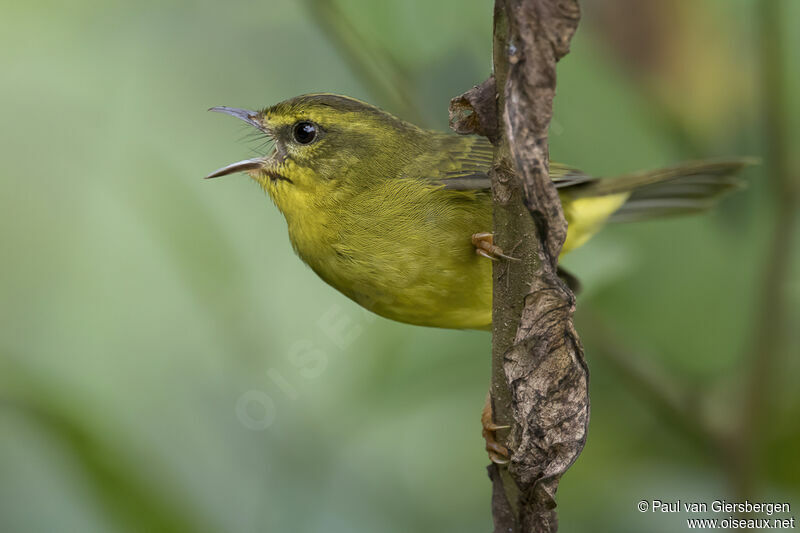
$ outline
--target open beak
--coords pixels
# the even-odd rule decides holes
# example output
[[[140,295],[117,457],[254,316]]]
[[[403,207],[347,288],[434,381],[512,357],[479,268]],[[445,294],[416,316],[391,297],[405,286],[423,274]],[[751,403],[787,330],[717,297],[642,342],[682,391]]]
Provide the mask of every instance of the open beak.
[[[260,113],[244,109],[222,106],[209,108],[209,111],[218,112],[230,115],[240,119],[267,134],[272,135],[269,131],[259,119]],[[264,160],[258,158],[254,159],[249,159],[230,164],[215,171],[204,178],[206,179],[220,177],[234,173],[243,172],[260,169],[262,167]]]
[[[240,119],[255,127],[265,133],[270,134],[270,133],[261,121],[258,120],[260,114],[259,112],[243,109],[224,106],[209,108],[209,111],[218,112],[230,115]]]
[[[205,179],[209,179],[223,176],[235,173],[260,169],[263,164],[263,160],[259,158],[260,159],[249,159],[230,164],[215,171],[205,177]]]

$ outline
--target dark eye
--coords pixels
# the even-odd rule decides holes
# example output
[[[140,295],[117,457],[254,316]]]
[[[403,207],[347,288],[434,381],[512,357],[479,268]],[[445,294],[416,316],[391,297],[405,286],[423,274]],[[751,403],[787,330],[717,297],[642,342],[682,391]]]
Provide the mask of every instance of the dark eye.
[[[316,124],[307,121],[303,121],[295,124],[293,131],[293,134],[295,141],[301,144],[308,144],[314,141],[318,133],[318,128]]]

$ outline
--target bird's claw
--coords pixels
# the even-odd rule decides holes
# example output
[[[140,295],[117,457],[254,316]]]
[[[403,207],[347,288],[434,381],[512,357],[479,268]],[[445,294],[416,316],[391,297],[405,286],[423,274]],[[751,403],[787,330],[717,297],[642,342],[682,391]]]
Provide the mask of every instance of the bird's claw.
[[[506,255],[500,247],[493,244],[493,233],[477,233],[472,235],[471,240],[477,254],[491,260],[495,261],[501,258],[512,261],[520,261],[520,259]]]
[[[496,433],[498,430],[509,429],[509,425],[499,425],[494,423],[492,419],[493,415],[491,404],[491,399],[487,393],[487,399],[483,409],[481,417],[482,427],[482,435],[485,441],[485,448],[491,461],[496,464],[506,464],[510,462],[508,449],[497,441]]]

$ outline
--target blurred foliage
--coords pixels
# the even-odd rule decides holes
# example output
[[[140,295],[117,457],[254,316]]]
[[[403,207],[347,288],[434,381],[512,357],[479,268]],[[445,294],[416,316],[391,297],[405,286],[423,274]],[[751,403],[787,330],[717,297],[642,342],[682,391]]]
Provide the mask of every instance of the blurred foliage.
[[[307,6],[293,1],[243,2],[13,2],[3,0],[0,21],[2,195],[0,205],[0,532],[79,531],[489,531],[489,492],[478,419],[488,381],[490,338],[485,333],[430,330],[397,324],[369,315],[320,281],[293,256],[280,215],[245,176],[203,183],[206,172],[258,150],[238,124],[204,112],[213,105],[264,106],[303,92],[332,91],[364,98],[402,114],[402,100],[385,98],[343,57]],[[770,177],[761,166],[746,173],[751,186],[708,216],[610,228],[565,262],[584,282],[577,315],[592,373],[592,420],[587,448],[560,485],[559,502],[563,531],[672,531],[676,519],[639,514],[634,507],[641,498],[726,498],[732,490],[721,464],[635,393],[604,358],[592,316],[599,316],[641,359],[683,386],[704,392],[696,407],[724,426],[736,416],[735,392],[742,383],[774,207]],[[758,0],[650,2],[587,0],[584,22],[561,69],[551,143],[554,158],[602,176],[662,165],[688,157],[764,154],[757,44],[753,22]],[[486,78],[490,68],[491,2],[341,0],[336,7],[369,45],[386,52],[404,78],[403,95],[428,126],[446,128],[448,100]],[[800,393],[800,332],[794,329],[781,345],[779,374],[773,376],[757,495],[800,504]],[[785,2],[786,95],[799,94],[800,34],[788,30],[800,15],[800,3]],[[789,324],[800,321],[800,242],[792,243]],[[794,97],[786,110],[795,147],[800,138],[800,102]],[[323,355],[324,366],[311,371],[294,356],[309,348]],[[263,432],[247,428],[247,419],[275,418]],[[648,32],[621,31],[646,19]],[[264,402],[241,405],[252,391]]]

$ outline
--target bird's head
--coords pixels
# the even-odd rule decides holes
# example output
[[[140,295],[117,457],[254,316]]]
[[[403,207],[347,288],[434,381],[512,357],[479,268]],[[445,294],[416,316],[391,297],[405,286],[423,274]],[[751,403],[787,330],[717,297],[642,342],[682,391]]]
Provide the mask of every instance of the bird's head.
[[[219,169],[206,177],[213,178],[239,172],[246,172],[268,192],[281,211],[289,217],[296,208],[323,205],[324,201],[366,187],[370,180],[390,177],[414,158],[415,148],[424,145],[425,132],[375,107],[353,98],[330,94],[310,94],[293,98],[259,111],[252,111],[228,107],[215,107],[210,110],[231,115],[248,123],[262,133],[268,141],[274,141],[274,147],[268,155],[240,161]]]

